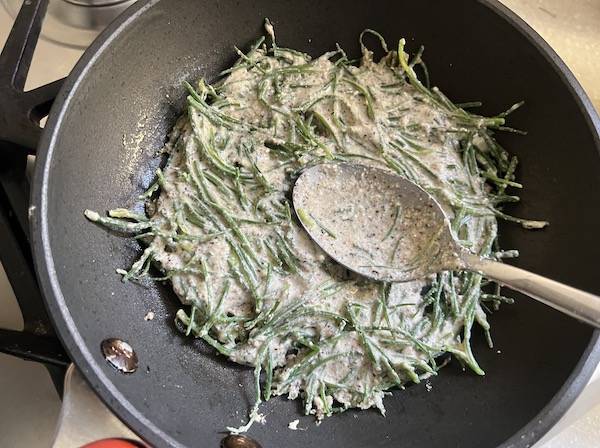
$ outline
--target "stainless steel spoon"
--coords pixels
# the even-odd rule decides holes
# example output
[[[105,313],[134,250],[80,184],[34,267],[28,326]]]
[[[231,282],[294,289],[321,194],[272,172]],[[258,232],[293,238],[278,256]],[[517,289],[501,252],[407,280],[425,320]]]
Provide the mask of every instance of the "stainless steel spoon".
[[[336,261],[347,268],[366,277],[379,281],[404,282],[417,279],[445,270],[467,270],[477,272],[506,286],[523,293],[567,314],[600,328],[600,297],[506,264],[481,257],[461,247],[453,238],[448,218],[433,197],[409,180],[380,169],[352,164],[320,164],[305,170],[296,181],[293,192],[293,204],[300,221],[314,242]]]

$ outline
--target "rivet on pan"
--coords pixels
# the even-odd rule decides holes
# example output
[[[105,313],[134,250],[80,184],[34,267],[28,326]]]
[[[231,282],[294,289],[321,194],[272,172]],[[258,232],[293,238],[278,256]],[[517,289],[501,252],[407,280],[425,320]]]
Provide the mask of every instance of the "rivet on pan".
[[[109,338],[102,341],[101,346],[102,352],[106,360],[116,369],[124,373],[132,373],[136,371],[138,366],[138,359],[136,354],[132,347],[126,342],[116,338]]]
[[[261,448],[260,444],[254,440],[246,436],[240,435],[229,435],[221,441],[221,448]]]

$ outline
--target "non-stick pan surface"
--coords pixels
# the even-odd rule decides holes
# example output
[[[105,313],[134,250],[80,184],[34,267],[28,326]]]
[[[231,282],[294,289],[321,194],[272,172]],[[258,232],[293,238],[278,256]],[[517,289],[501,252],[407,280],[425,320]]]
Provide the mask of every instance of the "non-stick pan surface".
[[[148,185],[160,160],[154,155],[185,104],[182,80],[210,79],[234,61],[233,45],[244,48],[261,33],[264,16],[274,21],[279,43],[318,55],[339,43],[356,55],[358,33],[367,27],[380,31],[392,44],[405,35],[413,52],[422,43],[433,82],[456,101],[483,100],[483,113],[494,114],[523,98],[527,105],[511,116],[511,126],[528,130],[528,136],[500,135],[499,140],[520,157],[518,176],[526,186],[512,214],[551,221],[549,229],[531,233],[511,224],[501,225],[502,247],[519,249],[522,254],[515,264],[599,294],[597,279],[600,218],[600,169],[598,119],[572,75],[538,36],[500,5],[486,1],[293,1],[155,0],[138,2],[93,44],[71,74],[55,104],[40,147],[32,201],[32,233],[38,272],[50,313],[69,354],[100,397],[143,438],[157,446],[218,446],[224,426],[240,424],[253,397],[252,372],[218,357],[201,342],[182,337],[172,323],[178,302],[168,285],[122,283],[114,268],[127,267],[140,254],[140,246],[131,240],[111,234],[84,220],[82,210],[140,206],[137,196]],[[265,447],[340,446],[462,447],[529,446],[558,419],[587,381],[598,358],[597,334],[590,328],[520,295],[515,304],[490,317],[496,346],[491,351],[477,332],[473,349],[487,375],[480,378],[453,362],[431,381],[432,389],[414,385],[386,399],[387,418],[374,411],[349,412],[326,420],[317,428],[309,417],[300,417],[299,402],[276,398],[264,407],[268,424],[254,426],[250,434]],[[116,336],[129,342],[137,352],[141,366],[135,374],[123,375],[107,364],[100,350],[101,340]],[[305,431],[290,431],[286,425],[297,417]],[[149,309],[157,314],[153,321],[143,320]]]

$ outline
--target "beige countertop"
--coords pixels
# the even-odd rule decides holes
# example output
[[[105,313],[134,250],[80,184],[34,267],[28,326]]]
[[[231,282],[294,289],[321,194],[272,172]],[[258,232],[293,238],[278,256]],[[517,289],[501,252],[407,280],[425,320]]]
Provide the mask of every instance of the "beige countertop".
[[[596,108],[600,112],[600,0],[499,0],[519,15],[548,42],[569,67],[586,91]]]

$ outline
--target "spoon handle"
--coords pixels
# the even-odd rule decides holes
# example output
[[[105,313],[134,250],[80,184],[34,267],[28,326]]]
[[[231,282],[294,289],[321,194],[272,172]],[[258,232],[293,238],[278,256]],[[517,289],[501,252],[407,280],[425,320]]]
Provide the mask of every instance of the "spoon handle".
[[[468,270],[476,271],[510,288],[525,294],[560,311],[600,329],[600,297],[580,290],[513,266],[481,258],[472,254],[464,254],[462,258],[466,265]]]

